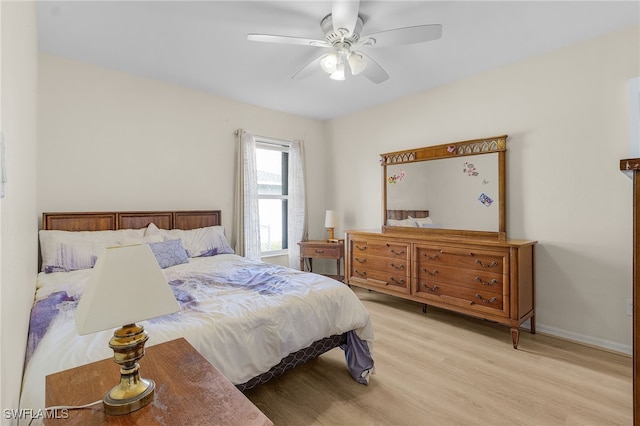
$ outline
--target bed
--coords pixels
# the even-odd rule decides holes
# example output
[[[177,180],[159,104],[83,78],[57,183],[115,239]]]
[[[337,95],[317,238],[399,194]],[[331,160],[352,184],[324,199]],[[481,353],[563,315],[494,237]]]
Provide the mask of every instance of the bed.
[[[348,286],[324,276],[251,260],[232,254],[221,225],[221,211],[199,211],[48,213],[43,213],[40,240],[41,265],[31,317],[21,399],[21,409],[44,409],[45,375],[110,357],[114,354],[107,344],[113,329],[80,337],[76,332],[73,313],[99,252],[106,246],[132,244],[162,245],[178,241],[185,253],[161,267],[181,307],[180,312],[141,323],[150,334],[149,346],[184,337],[208,360],[242,391],[263,383],[339,345],[345,351],[346,369],[357,382],[367,384],[373,371],[373,331],[368,312]]]

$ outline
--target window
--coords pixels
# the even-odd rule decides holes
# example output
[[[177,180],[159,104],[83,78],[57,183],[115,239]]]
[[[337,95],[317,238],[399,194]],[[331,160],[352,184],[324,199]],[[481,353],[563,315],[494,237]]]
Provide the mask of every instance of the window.
[[[261,252],[261,256],[287,253],[288,241],[288,173],[289,147],[284,145],[257,139],[256,149],[257,178]]]

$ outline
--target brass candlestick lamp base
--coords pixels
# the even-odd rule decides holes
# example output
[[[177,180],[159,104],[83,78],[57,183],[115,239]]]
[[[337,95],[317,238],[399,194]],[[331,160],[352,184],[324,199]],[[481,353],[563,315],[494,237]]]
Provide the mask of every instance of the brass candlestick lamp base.
[[[121,366],[120,372],[121,376],[120,383],[114,387],[104,396],[103,403],[105,413],[109,415],[122,415],[130,413],[143,407],[153,400],[154,396],[155,384],[152,380],[142,379],[139,374],[139,365],[137,361],[144,356],[144,346],[149,337],[143,326],[130,324],[117,329],[108,344],[114,351],[114,361]]]
[[[329,237],[327,241],[329,242],[333,242],[337,240],[335,240],[334,232],[334,228],[327,228],[327,230],[329,233]]]

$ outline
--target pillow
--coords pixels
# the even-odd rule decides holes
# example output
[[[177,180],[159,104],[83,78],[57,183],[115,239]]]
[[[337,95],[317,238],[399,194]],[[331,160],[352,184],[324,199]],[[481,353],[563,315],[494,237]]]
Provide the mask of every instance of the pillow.
[[[418,223],[418,227],[423,228],[440,228],[441,226],[441,225],[434,223]]]
[[[416,222],[412,219],[408,218],[410,219],[399,220],[395,219],[389,219],[387,220],[388,226],[392,226],[411,227],[416,227],[418,226]]]
[[[162,269],[181,264],[188,263],[188,257],[180,239],[175,239],[173,240],[168,240],[160,242],[154,242],[148,243],[159,265]]]
[[[432,219],[428,217],[422,218],[414,218],[410,216],[408,216],[408,219],[413,220],[416,224],[416,225],[420,227],[423,224],[433,224],[433,223]]]
[[[145,236],[161,234],[165,239],[180,239],[189,257],[198,257],[213,256],[219,254],[234,254],[233,250],[229,245],[224,234],[224,228],[221,226],[213,226],[188,230],[182,230],[178,229],[168,230],[160,229],[154,224],[150,224],[145,232]]]
[[[46,273],[57,272],[65,272],[83,269],[89,269],[93,267],[99,254],[105,247],[119,245],[119,240],[138,238],[144,235],[145,229],[125,229],[123,230],[97,231],[71,231],[49,230],[40,230],[39,235],[42,260],[42,271]]]
[[[118,245],[134,245],[154,243],[165,241],[164,240],[163,236],[159,235],[150,235],[142,236],[134,238],[126,238],[118,241]]]

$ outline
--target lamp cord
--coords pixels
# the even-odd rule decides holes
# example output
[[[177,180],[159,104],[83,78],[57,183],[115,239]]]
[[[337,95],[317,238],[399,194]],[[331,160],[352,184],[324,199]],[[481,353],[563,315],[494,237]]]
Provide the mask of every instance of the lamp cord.
[[[56,410],[60,410],[64,409],[68,410],[81,409],[88,408],[103,402],[102,398],[101,400],[94,401],[94,402],[79,406],[55,406],[47,407],[43,410],[45,411]],[[35,418],[31,418],[30,422],[27,424],[30,426]]]

